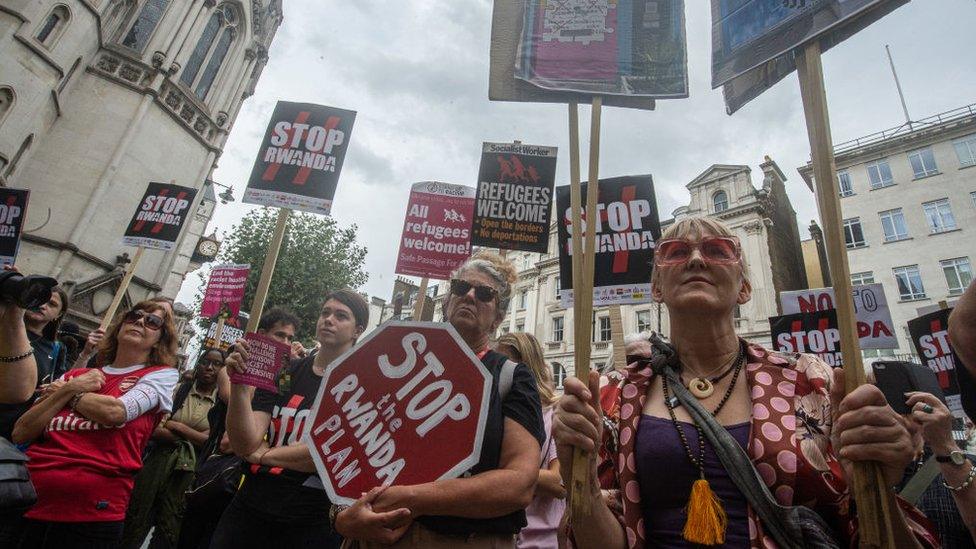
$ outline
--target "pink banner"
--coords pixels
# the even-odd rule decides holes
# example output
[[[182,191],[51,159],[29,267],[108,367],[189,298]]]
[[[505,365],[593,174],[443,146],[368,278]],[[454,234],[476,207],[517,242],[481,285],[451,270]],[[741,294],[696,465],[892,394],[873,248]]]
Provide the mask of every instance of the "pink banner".
[[[413,185],[409,199],[395,273],[444,280],[449,278],[452,271],[471,255],[470,237],[475,199],[475,188],[438,182],[421,182]]]
[[[229,371],[229,376],[232,383],[242,385],[247,385],[277,393],[277,386],[278,374],[282,367],[286,366],[290,355],[290,347],[269,337],[253,333],[247,333],[244,337],[248,344],[248,357],[245,373],[239,374],[234,371]]]
[[[214,317],[223,312],[230,317],[235,317],[239,314],[251,265],[243,264],[226,264],[216,266],[212,271],[205,293],[202,305],[201,315],[205,317]]]

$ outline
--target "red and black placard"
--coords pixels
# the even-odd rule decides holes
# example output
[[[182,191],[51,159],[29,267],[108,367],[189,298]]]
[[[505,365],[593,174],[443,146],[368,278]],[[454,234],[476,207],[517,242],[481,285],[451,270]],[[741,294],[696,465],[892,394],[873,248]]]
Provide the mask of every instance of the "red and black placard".
[[[19,250],[19,246],[30,193],[28,189],[16,189],[4,187],[0,187],[0,266],[13,265]]]
[[[769,317],[771,335],[774,349],[785,353],[805,353],[817,355],[832,367],[839,367],[843,365],[837,316],[835,309],[823,310]]]
[[[151,182],[128,226],[122,241],[124,245],[166,250],[172,250],[181,231],[191,213],[191,209],[197,190],[192,188],[166,183]]]
[[[343,162],[357,112],[314,104],[278,101],[260,148],[242,202],[329,215]]]
[[[947,307],[908,321],[908,329],[914,346],[923,365],[927,366],[936,374],[941,388],[946,398],[946,403],[955,416],[960,417],[964,414],[961,399],[958,372],[964,367],[952,348],[948,335],[949,317],[953,309]]]

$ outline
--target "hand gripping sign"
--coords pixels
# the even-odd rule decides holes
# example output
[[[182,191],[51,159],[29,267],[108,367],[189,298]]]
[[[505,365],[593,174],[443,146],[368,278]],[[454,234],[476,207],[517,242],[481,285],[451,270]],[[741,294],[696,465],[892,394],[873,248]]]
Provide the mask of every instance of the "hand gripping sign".
[[[351,504],[365,492],[379,485],[411,485],[459,476],[479,462],[492,384],[491,375],[450,324],[422,322],[390,322],[372,333],[355,347],[330,364],[324,375],[304,437],[330,500],[340,504]]]

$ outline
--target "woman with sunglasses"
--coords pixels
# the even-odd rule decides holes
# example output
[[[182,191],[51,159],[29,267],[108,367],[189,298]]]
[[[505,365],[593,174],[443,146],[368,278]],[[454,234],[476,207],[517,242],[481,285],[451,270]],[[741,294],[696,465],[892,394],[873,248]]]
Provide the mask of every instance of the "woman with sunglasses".
[[[573,529],[573,536],[579,549],[700,546],[753,547],[776,546],[776,542],[723,465],[704,431],[674,396],[679,382],[747,454],[751,463],[740,466],[747,475],[753,467],[780,505],[805,505],[823,517],[841,546],[847,546],[857,531],[847,479],[853,462],[879,461],[888,487],[898,482],[913,453],[908,431],[877,388],[866,384],[844,397],[843,371],[834,372],[816,356],[775,353],[740,339],[734,331],[733,309],[750,301],[752,289],[738,239],[720,222],[705,218],[684,218],[670,226],[656,245],[651,297],[668,307],[672,346],[654,337],[654,357],[629,364],[618,395],[619,419],[605,426],[599,399],[599,376],[592,371],[587,384],[572,377],[564,382],[565,393],[557,405],[554,429],[564,479],[568,483],[574,446],[591,455],[590,512],[586,526]],[[893,512],[895,547],[915,547],[918,538],[934,542],[908,518],[911,508],[901,513],[890,488],[885,487]],[[601,446],[611,459],[611,501],[601,499],[596,449]],[[662,381],[669,368],[674,378],[669,384]]]
[[[44,395],[15,424],[13,436],[16,443],[30,443],[28,467],[38,496],[37,504],[28,511],[18,548],[115,548],[121,537],[124,519],[135,476],[142,465],[142,452],[159,421],[172,407],[172,394],[179,375],[176,369],[177,338],[171,316],[160,304],[145,301],[138,304],[111,327],[101,345],[99,362],[107,365],[97,369],[72,369],[57,381],[58,388]]]
[[[483,251],[475,254],[457,270],[451,282],[450,293],[444,303],[444,315],[493,376],[492,394],[479,463],[461,477],[418,485],[375,488],[348,509],[332,508],[337,531],[348,539],[356,540],[366,547],[425,548],[515,548],[515,535],[527,524],[524,509],[531,503],[539,472],[540,450],[544,437],[539,397],[533,373],[525,365],[511,362],[503,355],[489,349],[489,340],[503,319],[512,295],[512,284],[517,278],[512,263],[493,253]],[[512,383],[505,395],[500,394],[498,379],[509,371]]]

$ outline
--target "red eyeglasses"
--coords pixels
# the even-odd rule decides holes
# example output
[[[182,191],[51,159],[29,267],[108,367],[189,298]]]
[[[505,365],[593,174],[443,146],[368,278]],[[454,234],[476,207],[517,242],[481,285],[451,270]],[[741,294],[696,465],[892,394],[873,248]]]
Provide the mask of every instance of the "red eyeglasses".
[[[695,242],[684,239],[669,239],[658,241],[655,246],[654,263],[658,266],[674,266],[686,263],[691,258],[693,249],[698,249],[704,261],[711,264],[724,265],[733,264],[741,260],[741,252],[738,239],[731,237],[708,237]]]

